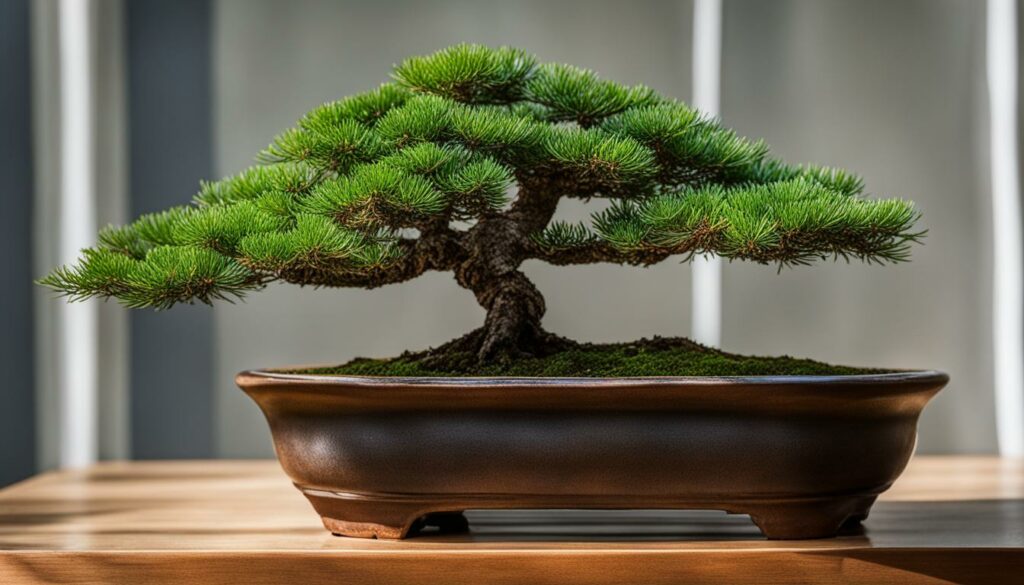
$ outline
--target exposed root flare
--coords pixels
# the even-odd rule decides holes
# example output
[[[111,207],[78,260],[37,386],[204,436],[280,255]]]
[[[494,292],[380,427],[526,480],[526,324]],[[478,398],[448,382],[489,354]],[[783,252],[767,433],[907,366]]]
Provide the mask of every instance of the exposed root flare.
[[[568,350],[579,347],[580,343],[546,331],[539,327],[527,327],[509,337],[491,330],[485,325],[463,336],[432,349],[404,355],[409,359],[419,361],[427,368],[447,369],[455,365],[457,361],[475,358],[475,364],[506,364],[522,358],[544,358]]]

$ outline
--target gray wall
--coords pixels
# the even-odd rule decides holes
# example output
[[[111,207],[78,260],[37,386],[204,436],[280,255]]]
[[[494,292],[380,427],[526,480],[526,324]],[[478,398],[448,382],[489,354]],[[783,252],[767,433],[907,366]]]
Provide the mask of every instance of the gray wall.
[[[32,264],[31,227],[33,190],[30,77],[29,0],[4,0],[0,5],[0,126],[0,169],[4,191],[0,197],[0,335],[0,369],[4,374],[3,404],[0,408],[0,487],[31,475],[36,467],[33,339]]]
[[[130,148],[129,172],[132,216],[161,210],[184,203],[198,188],[199,179],[212,176],[211,11],[209,0],[133,0],[126,3]],[[167,311],[133,311],[131,326],[131,444],[133,456],[138,459],[211,457],[214,453],[212,373],[214,366],[213,328],[208,307],[182,305]]]
[[[924,246],[915,249],[912,263],[891,267],[837,264],[782,271],[737,262],[724,270],[724,342],[729,349],[750,353],[785,353],[856,365],[931,368],[946,370],[953,380],[924,413],[920,434],[922,452],[982,452],[995,450],[989,299],[991,279],[984,78],[984,3],[952,0],[784,1],[726,0],[724,18],[723,119],[741,133],[765,138],[779,154],[793,161],[809,161],[854,169],[865,177],[869,193],[913,199],[924,214],[923,226],[929,230]]]
[[[725,268],[725,349],[761,354],[792,354],[858,365],[941,368],[950,372],[954,382],[927,412],[921,434],[922,451],[969,452],[994,450],[987,305],[989,280],[982,79],[983,3],[927,0],[852,2],[725,0],[723,118],[745,135],[765,138],[786,158],[848,167],[863,173],[872,192],[918,200],[931,234],[910,265],[884,268],[841,264],[785,271],[734,263]],[[689,98],[691,3],[660,1],[527,1],[492,3],[451,0],[429,4],[406,1],[355,2],[219,0],[216,4],[214,26],[216,172],[220,175],[240,171],[271,138],[315,104],[376,86],[396,61],[461,41],[518,44],[546,59],[591,67],[619,82],[644,82],[667,94]],[[215,308],[217,451],[221,456],[262,456],[272,453],[264,421],[230,381],[235,372],[250,367],[310,362],[339,362],[358,355],[385,356],[440,343],[478,325],[483,317],[472,298],[445,274],[432,274],[410,283],[377,290],[306,290],[281,285],[251,297],[246,304]],[[525,268],[548,299],[547,328],[575,338],[600,341],[689,333],[689,268],[670,262],[648,269],[601,266],[555,268],[533,263]],[[560,214],[583,217],[583,205],[567,205]]]
[[[44,275],[63,260],[58,249],[59,232],[53,219],[59,216],[62,174],[61,153],[62,130],[58,0],[36,0],[30,3],[31,20],[32,160],[34,184],[32,231],[33,277]],[[93,71],[93,149],[96,168],[94,180],[97,225],[125,223],[127,216],[127,122],[125,94],[123,3],[119,0],[106,0],[90,4],[89,27],[96,41],[89,63]],[[43,287],[34,286],[35,353],[36,459],[40,471],[58,466],[61,430],[60,383],[64,362],[60,340],[63,333],[61,314],[64,300]],[[128,312],[116,303],[95,301],[98,305],[99,408],[99,458],[117,459],[129,456],[128,336]]]

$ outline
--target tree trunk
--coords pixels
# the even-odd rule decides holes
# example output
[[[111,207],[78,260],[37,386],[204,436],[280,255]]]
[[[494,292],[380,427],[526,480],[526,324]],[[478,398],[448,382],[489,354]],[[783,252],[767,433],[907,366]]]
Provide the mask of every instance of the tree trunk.
[[[541,320],[545,311],[545,302],[539,291],[522,272],[516,270],[493,281],[490,286],[477,293],[478,301],[487,311],[482,337],[477,352],[478,359],[482,362],[507,361],[540,353],[545,335],[541,326]]]
[[[530,234],[544,227],[553,215],[558,200],[537,191],[521,190],[516,202],[507,213],[484,219],[467,232],[463,245],[465,259],[454,271],[457,282],[474,293],[478,302],[487,312],[484,326],[438,350],[473,351],[480,363],[508,362],[523,357],[546,355],[569,346],[573,342],[545,332],[541,326],[541,320],[545,312],[545,302],[540,292],[519,268],[526,255]]]

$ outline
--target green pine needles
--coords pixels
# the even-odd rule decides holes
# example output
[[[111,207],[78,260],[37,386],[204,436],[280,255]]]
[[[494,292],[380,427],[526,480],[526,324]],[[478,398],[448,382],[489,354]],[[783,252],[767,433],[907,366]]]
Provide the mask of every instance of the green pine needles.
[[[594,72],[566,65],[538,64],[534,57],[518,49],[457,45],[425,57],[410,58],[395,68],[393,81],[374,90],[317,107],[272,142],[258,157],[260,165],[216,182],[202,184],[191,204],[142,217],[124,227],[107,227],[75,266],[59,268],[40,282],[74,299],[114,297],[131,307],[167,308],[175,303],[237,298],[272,281],[325,286],[372,287],[409,280],[429,270],[449,270],[489,312],[486,325],[461,343],[487,361],[498,355],[534,354],[554,338],[539,328],[544,300],[518,268],[525,259],[537,259],[559,265],[604,262],[648,265],[671,256],[713,255],[782,266],[807,264],[817,259],[840,258],[882,263],[904,261],[923,233],[913,227],[919,215],[910,202],[897,199],[866,199],[860,179],[842,170],[789,165],[770,157],[765,143],[744,139],[688,106],[643,86],[628,87],[598,78]],[[612,198],[613,204],[584,225],[550,221],[562,198]]]

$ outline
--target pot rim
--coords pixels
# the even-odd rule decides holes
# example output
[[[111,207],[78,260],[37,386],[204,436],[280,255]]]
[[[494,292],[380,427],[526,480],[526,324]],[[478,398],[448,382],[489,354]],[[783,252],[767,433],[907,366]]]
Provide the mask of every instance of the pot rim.
[[[901,370],[882,373],[842,375],[777,375],[755,376],[647,376],[625,377],[527,377],[495,376],[427,377],[373,376],[286,373],[269,369],[253,369],[240,372],[235,379],[253,378],[269,381],[333,383],[348,386],[449,386],[453,387],[478,386],[575,386],[598,384],[602,386],[701,385],[815,385],[831,384],[854,385],[904,384],[908,382],[946,384],[949,380],[948,374],[937,370]]]

